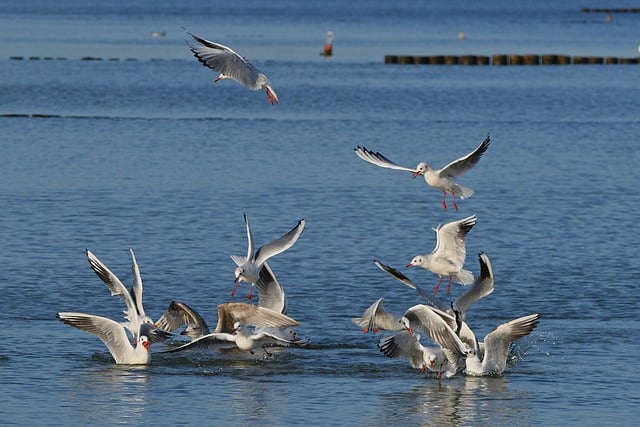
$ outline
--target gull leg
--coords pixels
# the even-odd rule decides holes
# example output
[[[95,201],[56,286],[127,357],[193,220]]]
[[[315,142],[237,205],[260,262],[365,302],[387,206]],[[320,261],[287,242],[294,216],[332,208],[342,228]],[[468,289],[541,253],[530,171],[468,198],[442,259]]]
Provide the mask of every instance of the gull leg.
[[[449,277],[447,287],[447,289],[446,294],[449,295],[450,293],[450,286],[452,281],[452,277],[450,275]]]
[[[453,205],[456,212],[458,211],[458,207],[455,199],[455,192],[451,191],[452,201],[453,199]]]
[[[437,294],[439,290],[439,287],[443,280],[443,277],[441,276],[440,275],[439,280],[434,289],[434,294]]]
[[[249,294],[248,292],[247,299],[252,299],[252,293],[255,285],[252,283],[250,287]]]
[[[239,286],[240,282],[238,281],[236,281],[234,285],[234,287],[231,292],[231,296],[234,297]]]
[[[447,195],[446,191],[443,191],[442,205],[444,210],[448,209],[447,208],[446,199],[446,193]]]
[[[271,353],[266,350],[266,346],[264,345],[263,344],[262,348],[264,352],[266,358],[270,357],[274,354]]]

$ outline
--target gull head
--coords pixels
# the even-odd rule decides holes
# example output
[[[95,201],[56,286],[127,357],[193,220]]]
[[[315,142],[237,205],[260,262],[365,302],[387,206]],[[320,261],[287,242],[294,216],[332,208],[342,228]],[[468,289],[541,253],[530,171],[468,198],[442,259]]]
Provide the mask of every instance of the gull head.
[[[410,321],[404,315],[400,320],[400,322],[407,331],[409,334],[413,335],[413,330],[410,324]]]
[[[416,178],[417,176],[424,175],[425,172],[429,169],[429,165],[425,162],[420,162],[416,167],[415,172],[414,170],[412,174],[413,178]]]
[[[406,266],[407,268],[420,265],[424,262],[424,260],[422,256],[415,256]]]
[[[437,355],[433,353],[430,353],[428,357],[429,366],[433,368],[436,365]]]
[[[218,82],[220,80],[226,79],[230,77],[224,74],[225,73],[220,73],[216,79],[215,78],[214,82]]]
[[[243,267],[241,266],[240,266],[236,268],[234,272],[235,278],[235,283],[237,283],[244,279],[244,273],[245,271]]]
[[[243,330],[245,326],[242,322],[236,321],[234,324],[233,328],[232,333],[237,333]]]
[[[144,335],[141,335],[138,339],[138,345],[142,345],[148,352],[150,347],[150,342],[148,337]]]

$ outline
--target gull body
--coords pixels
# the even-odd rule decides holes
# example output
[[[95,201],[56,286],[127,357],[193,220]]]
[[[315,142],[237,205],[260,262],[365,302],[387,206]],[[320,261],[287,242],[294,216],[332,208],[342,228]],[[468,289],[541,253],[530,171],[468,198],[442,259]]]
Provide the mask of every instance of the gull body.
[[[465,238],[468,233],[476,223],[477,219],[475,215],[460,220],[451,222],[443,225],[439,225],[435,230],[437,238],[436,246],[431,253],[422,255],[415,256],[406,266],[411,267],[416,266],[431,271],[439,276],[439,280],[434,289],[436,295],[442,282],[444,276],[448,276],[447,295],[450,291],[450,285],[453,280],[463,285],[467,285],[473,283],[473,274],[469,271],[463,269],[466,256],[466,251]]]

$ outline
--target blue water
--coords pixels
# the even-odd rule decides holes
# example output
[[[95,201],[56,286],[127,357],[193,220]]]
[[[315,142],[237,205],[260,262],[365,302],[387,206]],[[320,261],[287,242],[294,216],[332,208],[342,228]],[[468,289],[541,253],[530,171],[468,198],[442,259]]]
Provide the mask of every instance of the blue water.
[[[580,2],[377,2],[243,2],[242,6],[216,2],[129,4],[125,2],[35,1],[2,6],[0,44],[0,283],[4,302],[0,317],[0,423],[7,425],[221,424],[244,425],[592,425],[637,423],[640,402],[637,355],[640,326],[638,239],[640,69],[636,66],[485,67],[384,66],[384,54],[491,53],[552,53],[637,56],[639,14],[614,15],[608,24],[602,15],[580,13]],[[157,318],[174,298],[191,304],[215,324],[217,304],[230,300],[234,265],[228,254],[243,254],[247,247],[241,210],[246,209],[258,245],[280,235],[304,217],[308,228],[293,248],[270,261],[289,298],[289,314],[301,323],[299,333],[312,339],[309,348],[288,350],[267,361],[212,353],[161,354],[164,344],[154,345],[152,365],[146,368],[117,367],[98,339],[56,321],[56,311],[83,311],[119,319],[123,306],[90,270],[83,251],[89,247],[127,283],[131,283],[128,248],[134,248],[143,274],[147,312]],[[502,377],[437,379],[422,376],[405,361],[386,359],[375,346],[380,336],[365,335],[349,320],[382,296],[387,309],[398,314],[419,301],[416,294],[376,269],[374,257],[398,268],[435,245],[432,227],[474,213],[479,221],[467,238],[467,266],[477,274],[477,252],[489,254],[496,278],[496,292],[472,307],[467,320],[480,337],[501,323],[531,312],[543,313],[539,328],[517,344]],[[460,202],[460,212],[441,211],[439,193],[405,174],[368,165],[352,154],[355,145],[366,145],[409,167],[424,159],[439,167],[476,146],[488,132],[493,143],[479,165],[460,180],[477,191],[472,198]],[[230,81],[211,83],[216,75],[198,64],[185,47],[182,26],[197,34],[231,45],[268,73],[282,103],[271,108],[263,92],[251,92]],[[336,33],[334,56],[327,60],[319,55],[327,29]],[[437,279],[426,271],[403,270],[428,289]],[[150,31],[167,31],[166,37],[150,38]],[[84,56],[101,57],[103,61],[81,61]],[[452,297],[464,291],[455,285]]]

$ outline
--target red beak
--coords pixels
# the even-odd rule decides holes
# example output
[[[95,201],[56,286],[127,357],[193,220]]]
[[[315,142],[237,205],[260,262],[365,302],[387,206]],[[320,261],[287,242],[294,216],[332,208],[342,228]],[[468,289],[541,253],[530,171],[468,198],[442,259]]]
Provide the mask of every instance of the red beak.
[[[407,264],[406,267],[409,268],[413,266],[413,265],[411,262]]]

